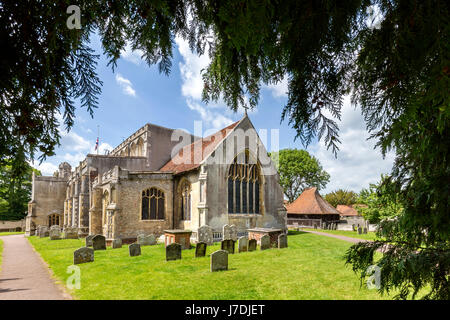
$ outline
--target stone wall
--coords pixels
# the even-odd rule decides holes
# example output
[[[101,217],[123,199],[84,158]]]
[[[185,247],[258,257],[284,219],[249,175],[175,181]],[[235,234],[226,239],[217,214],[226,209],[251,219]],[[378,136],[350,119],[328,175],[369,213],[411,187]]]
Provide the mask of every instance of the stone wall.
[[[10,221],[0,220],[0,232],[4,232],[21,231],[25,231],[25,219],[21,219],[23,220]]]

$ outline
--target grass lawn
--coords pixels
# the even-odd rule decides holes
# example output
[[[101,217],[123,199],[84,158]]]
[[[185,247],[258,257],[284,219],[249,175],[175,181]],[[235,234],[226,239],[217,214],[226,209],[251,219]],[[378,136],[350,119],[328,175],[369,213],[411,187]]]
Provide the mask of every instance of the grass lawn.
[[[0,232],[0,236],[6,236],[11,235],[24,234],[24,232]]]
[[[304,230],[320,232],[338,235],[346,236],[348,237],[361,239],[368,240],[374,240],[377,238],[375,232],[369,232],[366,234],[360,234],[356,231],[333,230],[327,230],[308,228],[302,228],[302,230]]]
[[[129,257],[127,244],[120,249],[109,248],[105,251],[95,251],[95,262],[77,265],[81,268],[81,289],[70,291],[74,298],[85,299],[243,299],[388,299],[379,295],[376,291],[361,287],[357,275],[352,272],[350,266],[345,266],[342,257],[351,244],[340,240],[301,232],[292,232],[288,238],[289,248],[280,250],[274,249],[229,255],[229,271],[210,273],[210,257],[194,258],[195,250],[183,250],[181,260],[166,262],[164,245],[142,247],[142,255],[137,257]],[[40,239],[34,236],[28,238],[31,243],[49,265],[56,276],[65,283],[70,274],[66,273],[67,267],[71,265],[73,260],[73,251],[84,245],[84,240],[58,240],[50,241],[48,237]],[[221,248],[218,244],[208,247],[207,255]]]

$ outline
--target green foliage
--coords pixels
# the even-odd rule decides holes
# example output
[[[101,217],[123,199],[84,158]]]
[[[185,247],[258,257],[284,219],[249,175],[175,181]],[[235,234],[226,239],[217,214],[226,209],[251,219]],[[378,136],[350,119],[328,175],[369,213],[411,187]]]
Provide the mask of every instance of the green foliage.
[[[310,155],[307,151],[295,149],[284,149],[270,155],[277,168],[280,178],[280,185],[284,188],[284,193],[290,202],[294,201],[304,190],[305,188],[312,187],[317,187],[318,190],[324,188],[329,181],[330,176],[327,172],[323,170],[319,162],[315,157]]]
[[[357,211],[367,220],[371,223],[379,223],[381,220],[386,219],[393,218],[400,215],[404,210],[395,193],[390,193],[387,189],[385,184],[388,180],[388,177],[382,175],[381,180],[378,184],[370,184],[369,188],[361,190],[358,200],[358,204],[364,204],[368,207],[362,206],[356,207]]]
[[[10,160],[4,165],[0,165],[0,220],[20,220],[26,216],[27,212],[28,203],[30,200],[32,185],[32,174],[34,170],[36,175],[40,175],[40,172],[32,168],[25,160],[22,164],[17,163],[20,158],[15,158]],[[17,168],[20,167],[19,174],[14,172],[15,168]]]
[[[325,195],[325,200],[332,205],[332,206],[337,207],[337,205],[352,205],[356,203],[358,199],[358,195],[355,192],[341,189],[340,189],[333,191]]]

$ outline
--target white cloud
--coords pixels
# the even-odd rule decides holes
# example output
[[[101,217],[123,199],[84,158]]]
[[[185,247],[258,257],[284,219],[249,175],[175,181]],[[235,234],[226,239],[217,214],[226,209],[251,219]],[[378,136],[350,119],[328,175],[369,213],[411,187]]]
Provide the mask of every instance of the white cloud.
[[[202,106],[198,103],[189,99],[185,102],[187,102],[189,109],[197,111],[200,115],[202,120],[208,124],[213,128],[218,130],[223,128],[231,124],[233,121],[232,119],[225,116],[216,112],[214,112],[207,108]]]
[[[110,144],[103,142],[99,144],[98,150],[98,154],[102,154],[101,155],[105,154],[105,151],[112,151],[113,149],[113,148]],[[97,151],[95,149],[95,143],[91,148],[89,153],[92,154],[97,154]]]
[[[119,73],[117,73],[115,78],[117,83],[121,86],[124,93],[131,96],[136,96],[136,93],[132,86],[132,84],[130,80],[125,78]]]
[[[135,50],[132,50],[131,46],[128,42],[125,47],[121,52],[121,57],[130,62],[137,65],[141,65],[144,61],[141,56],[145,55],[143,51],[139,49]]]
[[[387,153],[385,160],[382,157],[381,152],[378,148],[374,149],[376,141],[372,139],[368,140],[369,134],[366,130],[364,120],[359,109],[355,110],[351,105],[348,97],[346,97],[343,104],[341,121],[338,121],[340,130],[339,135],[340,143],[337,160],[329,149],[328,151],[322,141],[312,147],[309,152],[318,158],[325,171],[329,173],[331,177],[326,189],[321,191],[322,194],[341,188],[351,190],[358,192],[363,188],[367,188],[369,184],[379,182],[381,173],[390,173],[394,159],[394,152]]]
[[[61,138],[61,143],[62,147],[69,150],[80,151],[84,151],[89,149],[91,145],[91,142],[82,137],[73,131],[69,131],[69,132],[62,130],[60,130]]]
[[[287,77],[284,77],[281,81],[275,84],[270,84],[266,86],[264,86],[272,92],[273,97],[278,98],[282,97],[283,98],[287,97],[288,93],[288,82]]]
[[[58,167],[55,165],[49,162],[44,162],[40,164],[39,163],[38,161],[33,161],[35,162],[31,162],[30,165],[40,171],[43,176],[52,176],[54,172],[58,170]]]

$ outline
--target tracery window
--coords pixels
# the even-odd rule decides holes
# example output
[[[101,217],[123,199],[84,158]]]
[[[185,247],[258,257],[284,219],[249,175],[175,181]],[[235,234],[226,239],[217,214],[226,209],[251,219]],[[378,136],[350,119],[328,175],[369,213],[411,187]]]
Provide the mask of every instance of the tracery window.
[[[49,227],[53,226],[54,225],[59,225],[59,223],[60,219],[58,214],[52,214],[48,216],[48,223]]]
[[[250,161],[250,156],[247,151],[238,155],[230,166],[228,174],[228,212],[237,214],[242,213],[246,214],[251,213],[260,213],[260,179],[259,168],[256,161]]]
[[[181,186],[181,204],[182,220],[190,220],[191,218],[191,187],[188,181],[184,181]]]
[[[165,215],[165,197],[164,192],[156,188],[150,188],[143,191],[142,194],[142,210],[141,214],[142,220],[163,220]]]

